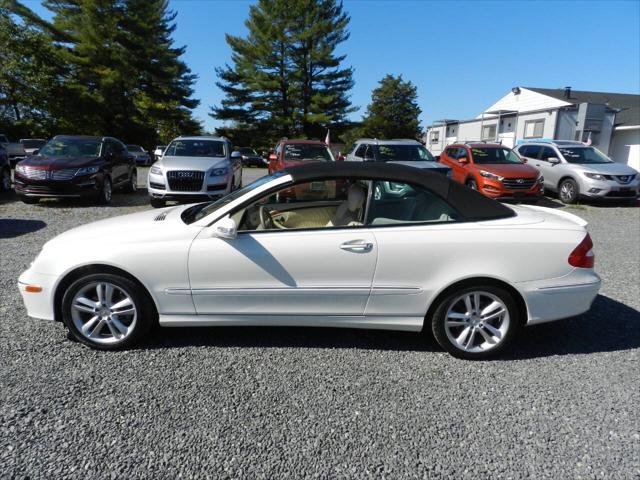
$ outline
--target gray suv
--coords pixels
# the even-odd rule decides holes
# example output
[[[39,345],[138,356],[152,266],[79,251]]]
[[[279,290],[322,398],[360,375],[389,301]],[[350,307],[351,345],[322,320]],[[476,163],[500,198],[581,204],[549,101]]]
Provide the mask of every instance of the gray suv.
[[[346,156],[346,161],[383,162],[387,162],[406,165],[418,168],[429,169],[447,176],[451,177],[451,169],[448,167],[436,161],[429,151],[418,141],[410,139],[393,139],[389,140],[367,139],[360,139],[355,141],[351,149]]]
[[[533,166],[537,168],[544,177],[544,185],[547,190],[557,192],[559,199],[564,203],[568,204],[575,203],[581,197],[596,199],[628,199],[634,202],[638,194],[639,184],[638,172],[629,166],[615,162],[593,147],[580,142],[558,140],[552,142],[532,141],[519,145],[514,149],[519,156]]]

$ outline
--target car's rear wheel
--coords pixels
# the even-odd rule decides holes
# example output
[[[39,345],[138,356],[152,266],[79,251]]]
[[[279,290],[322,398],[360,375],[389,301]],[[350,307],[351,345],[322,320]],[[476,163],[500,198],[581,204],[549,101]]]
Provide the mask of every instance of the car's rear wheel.
[[[73,338],[90,347],[103,350],[114,350],[129,347],[138,341],[148,332],[156,317],[155,308],[145,291],[133,281],[123,276],[105,273],[87,275],[73,282],[64,293],[62,304],[62,313],[63,321]]]
[[[102,185],[98,194],[97,200],[99,204],[105,205],[110,203],[112,199],[112,185],[111,181],[109,177],[105,176]]]
[[[478,190],[478,186],[476,180],[474,179],[468,179],[466,182],[466,186],[474,190]]]
[[[512,294],[502,288],[482,284],[470,285],[450,293],[437,306],[433,316],[431,325],[433,334],[439,345],[455,357],[474,360],[485,359],[496,355],[511,343],[519,330],[522,322],[517,304]]]
[[[162,208],[166,206],[166,202],[164,199],[151,197],[150,199],[150,203],[153,208]]]
[[[10,168],[6,167],[8,168],[3,168],[1,172],[0,173],[0,191],[1,191],[5,192],[10,190],[11,188],[11,172]]]
[[[579,187],[576,181],[572,179],[565,179],[560,183],[559,188],[559,197],[562,202],[566,204],[571,204],[575,203],[578,199],[579,195]]]
[[[133,169],[131,173],[126,187],[125,190],[130,193],[134,193],[137,192],[137,173],[136,169]]]

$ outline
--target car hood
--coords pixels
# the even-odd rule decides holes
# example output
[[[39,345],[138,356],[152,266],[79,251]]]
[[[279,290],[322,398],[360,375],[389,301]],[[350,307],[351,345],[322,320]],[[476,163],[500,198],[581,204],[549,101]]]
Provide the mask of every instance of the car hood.
[[[97,245],[107,245],[146,242],[151,243],[159,239],[166,240],[184,235],[186,230],[194,235],[197,229],[202,227],[192,227],[182,222],[181,213],[192,205],[183,205],[175,207],[169,207],[162,209],[154,209],[97,221],[74,228],[59,235],[45,244],[44,249],[50,249],[60,247],[67,248],[71,245],[75,245],[79,248],[90,248],[95,249]]]
[[[538,176],[539,172],[535,167],[525,164],[477,164],[473,165],[479,170],[482,170],[490,172],[506,178],[534,178]]]
[[[385,163],[404,165],[416,168],[425,169],[437,169],[447,170],[451,169],[447,166],[438,162],[432,161],[402,161],[398,160],[396,161],[388,161]]]
[[[226,158],[204,157],[194,157],[172,156],[164,156],[158,163],[158,165],[168,170],[200,170],[204,171],[213,168],[219,168],[226,167],[228,163]]]
[[[78,168],[91,165],[96,163],[99,159],[99,157],[67,157],[41,156],[31,156],[24,159],[19,164],[23,166],[36,167],[47,169]]]
[[[605,174],[612,175],[630,175],[639,174],[636,170],[626,165],[619,163],[607,163],[605,164],[578,164],[581,168],[588,172]]]

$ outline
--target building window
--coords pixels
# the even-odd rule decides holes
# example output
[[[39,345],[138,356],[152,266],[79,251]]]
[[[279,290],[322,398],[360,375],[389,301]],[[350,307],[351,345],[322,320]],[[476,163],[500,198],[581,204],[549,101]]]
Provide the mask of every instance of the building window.
[[[430,143],[438,143],[439,141],[439,131],[432,131],[430,134]]]
[[[524,138],[542,138],[543,136],[545,119],[541,119],[539,120],[531,120],[525,122],[524,133]]]
[[[496,126],[495,124],[493,125],[484,125],[482,129],[482,135],[481,140],[494,140],[496,136]]]

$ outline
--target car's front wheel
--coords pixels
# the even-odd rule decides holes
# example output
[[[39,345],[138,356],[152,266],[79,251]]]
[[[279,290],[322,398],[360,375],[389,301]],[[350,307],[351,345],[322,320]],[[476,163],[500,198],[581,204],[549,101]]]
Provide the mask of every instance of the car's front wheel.
[[[436,307],[431,324],[433,334],[439,345],[455,357],[466,359],[485,359],[496,355],[510,343],[516,335],[522,322],[517,304],[512,294],[502,288],[486,285],[469,285],[447,295]]]
[[[123,276],[105,273],[87,275],[73,282],[65,291],[62,302],[62,313],[63,321],[72,336],[80,342],[93,348],[104,350],[114,350],[129,347],[138,341],[148,332],[156,317],[155,308],[151,301],[141,287],[131,280]]]
[[[97,202],[102,205],[106,205],[110,203],[112,199],[112,184],[110,178],[107,176],[105,176],[101,187],[98,193]]]
[[[571,204],[575,203],[578,199],[579,195],[579,187],[576,181],[572,179],[566,179],[561,182],[559,189],[559,197],[562,202],[566,204]]]
[[[474,190],[478,190],[478,186],[476,180],[474,179],[470,179],[466,181],[466,186]]]
[[[0,191],[1,191],[5,192],[10,190],[11,188],[11,172],[10,168],[6,167],[8,168],[3,168],[0,173]]]
[[[132,169],[128,182],[125,188],[125,192],[133,193],[137,192],[137,173],[136,169]]]

